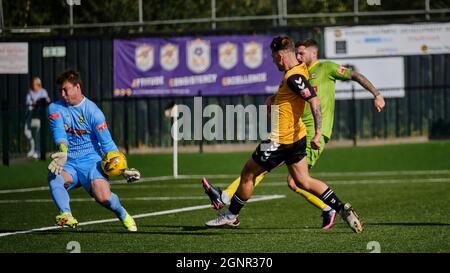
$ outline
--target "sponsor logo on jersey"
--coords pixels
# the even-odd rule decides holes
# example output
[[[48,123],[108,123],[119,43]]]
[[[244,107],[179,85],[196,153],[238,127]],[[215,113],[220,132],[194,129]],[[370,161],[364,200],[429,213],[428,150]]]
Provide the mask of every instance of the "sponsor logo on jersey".
[[[97,130],[100,132],[104,131],[103,130],[108,128],[106,121],[105,121],[100,124],[96,126]]]
[[[52,113],[54,114],[50,114],[48,117],[49,120],[53,120],[57,119],[61,117],[59,113]]]
[[[161,66],[164,70],[168,71],[172,71],[173,70],[178,66],[179,62],[179,47],[176,45],[169,43],[160,48],[160,58]]]
[[[343,66],[342,66],[338,69],[338,73],[340,74],[344,74],[344,72],[345,72],[347,68]]]
[[[154,47],[148,44],[143,44],[135,48],[135,63],[136,67],[142,71],[146,71],[152,68],[154,64]]]
[[[64,126],[66,133],[76,135],[81,135],[89,133],[86,131],[88,130],[80,129],[70,128],[67,124],[64,124]]]
[[[254,69],[258,67],[262,64],[263,60],[263,47],[261,43],[258,43],[253,41],[248,43],[244,43],[244,53],[243,51],[244,59],[244,64],[249,68]]]
[[[211,56],[210,52],[211,50],[209,41],[198,39],[187,42],[187,65],[190,70],[195,73],[202,73],[206,71],[209,67],[211,63]]]
[[[309,88],[306,88],[300,91],[301,95],[303,98],[307,98],[311,96],[311,90],[310,92]]]
[[[236,44],[228,42],[219,45],[219,63],[222,68],[229,70],[235,67],[238,61],[238,49]]]

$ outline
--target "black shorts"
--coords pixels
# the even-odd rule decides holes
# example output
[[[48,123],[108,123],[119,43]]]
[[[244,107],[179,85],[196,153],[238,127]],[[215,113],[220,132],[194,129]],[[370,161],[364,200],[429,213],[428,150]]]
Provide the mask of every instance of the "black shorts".
[[[305,137],[291,144],[281,144],[267,140],[260,143],[252,155],[252,159],[259,165],[269,172],[273,169],[278,166],[284,162],[287,166],[298,162],[303,159],[306,155],[306,137]]]

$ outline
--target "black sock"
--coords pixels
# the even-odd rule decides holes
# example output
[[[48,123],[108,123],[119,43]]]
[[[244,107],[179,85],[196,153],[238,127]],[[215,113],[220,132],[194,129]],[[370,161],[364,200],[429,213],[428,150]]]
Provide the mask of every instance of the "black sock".
[[[335,211],[339,213],[343,207],[344,205],[339,199],[334,192],[334,191],[329,188],[328,187],[322,195],[321,193],[320,199],[326,204],[330,207],[334,209]]]
[[[236,194],[235,193],[232,199],[231,198],[231,203],[229,207],[229,211],[235,215],[238,215],[243,206],[246,204],[247,200],[245,200],[241,198]]]

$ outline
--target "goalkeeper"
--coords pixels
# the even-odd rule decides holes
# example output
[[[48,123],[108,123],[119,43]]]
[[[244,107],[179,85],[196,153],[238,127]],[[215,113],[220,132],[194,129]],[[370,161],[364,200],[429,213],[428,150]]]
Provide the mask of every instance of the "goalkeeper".
[[[70,70],[63,73],[56,79],[60,88],[62,99],[49,105],[48,110],[48,116],[53,137],[59,151],[51,156],[52,160],[48,167],[49,171],[48,180],[52,197],[60,213],[56,218],[56,224],[62,227],[67,226],[75,228],[78,222],[72,215],[69,203],[70,199],[68,191],[74,188],[82,186],[99,204],[115,213],[128,231],[137,231],[136,223],[122,206],[117,195],[111,192],[108,177],[101,169],[101,155],[110,151],[118,151],[117,147],[112,139],[106,123],[104,115],[97,105],[84,96],[82,92],[82,82],[78,72]],[[134,169],[126,169],[124,175],[128,182],[140,179],[140,172]]]
[[[320,150],[311,149],[309,140],[306,148],[308,167],[313,168],[331,137],[334,119],[335,97],[335,81],[339,80],[343,81],[352,80],[357,82],[373,95],[374,99],[374,107],[376,112],[381,112],[385,106],[385,102],[382,95],[366,77],[357,72],[330,61],[324,61],[322,62],[318,60],[318,44],[313,40],[309,39],[302,42],[296,43],[296,57],[299,62],[307,64],[310,75],[309,81],[314,88],[321,101],[323,124],[322,136],[320,140]],[[330,229],[334,224],[336,212],[315,196],[307,191],[296,186],[294,181],[290,175],[288,177],[288,184],[291,189],[303,197],[313,205],[322,210],[322,229]],[[210,199],[212,204],[215,209],[221,209],[224,205],[229,202],[239,186],[240,181],[240,177],[232,182],[227,188],[223,190],[210,184],[204,177],[202,180],[203,186]],[[307,130],[307,139],[312,139],[315,133],[313,116],[308,103],[301,118],[305,125]],[[267,173],[267,171],[256,178],[255,186],[258,185]],[[269,106],[274,97],[272,96],[266,101]]]

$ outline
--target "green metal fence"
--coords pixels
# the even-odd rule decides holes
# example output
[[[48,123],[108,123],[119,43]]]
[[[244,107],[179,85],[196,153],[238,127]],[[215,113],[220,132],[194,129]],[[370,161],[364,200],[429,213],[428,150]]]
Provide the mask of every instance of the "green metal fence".
[[[21,75],[0,75],[0,151],[5,164],[12,160],[25,157],[28,148],[24,133],[24,100],[32,76],[40,76],[44,85],[53,101],[59,97],[55,81],[56,76],[67,68],[79,69],[84,82],[84,91],[87,96],[98,104],[105,114],[113,137],[118,145],[125,148],[142,147],[168,147],[173,143],[170,134],[171,120],[164,115],[165,107],[173,102],[193,106],[193,97],[112,98],[112,77],[113,73],[112,54],[112,37],[98,38],[75,37],[64,39],[59,37],[29,40],[29,74]],[[386,109],[381,113],[374,112],[371,100],[337,100],[336,105],[333,139],[351,139],[355,137],[360,139],[406,137],[413,136],[424,136],[432,138],[441,138],[450,136],[450,63],[450,55],[404,56],[405,72],[405,98],[386,98]],[[203,97],[203,105],[216,104],[221,106],[241,104],[245,106],[250,104],[259,105],[264,103],[266,97],[262,95],[238,95],[240,96]],[[286,29],[270,30],[269,35],[283,33],[293,36],[296,40],[312,37],[319,41],[323,50],[323,37],[320,28],[305,29],[287,28]],[[66,56],[62,58],[42,58],[42,47],[56,45],[65,45],[67,50]],[[46,119],[42,124],[43,151],[52,151],[54,148]],[[206,145],[210,143],[241,143],[247,141],[217,141],[213,142],[183,141],[179,145]]]

